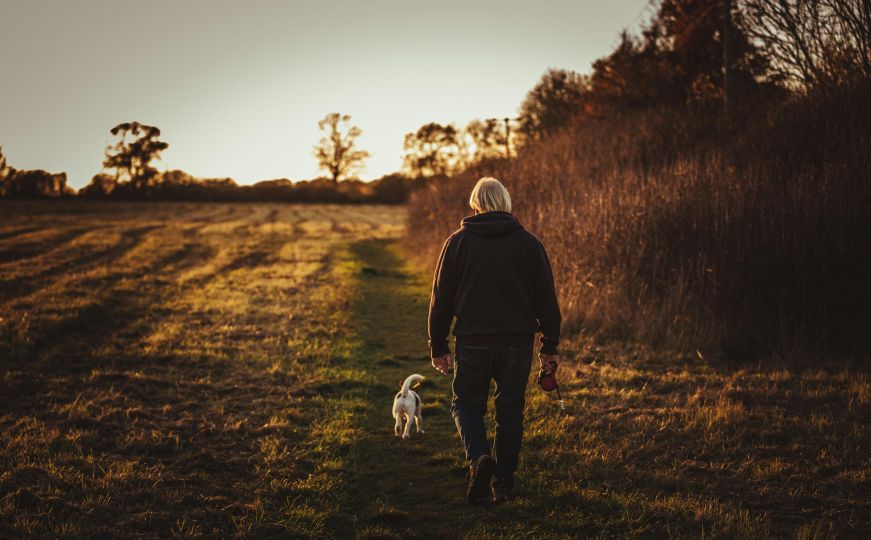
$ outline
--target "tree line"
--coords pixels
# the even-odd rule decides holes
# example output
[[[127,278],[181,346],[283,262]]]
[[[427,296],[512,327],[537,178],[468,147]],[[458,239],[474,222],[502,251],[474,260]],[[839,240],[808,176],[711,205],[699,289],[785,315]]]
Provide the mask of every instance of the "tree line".
[[[231,178],[197,178],[179,169],[160,171],[153,165],[170,145],[161,139],[161,130],[157,127],[134,122],[124,122],[113,127],[110,132],[117,140],[105,149],[102,171],[94,175],[89,183],[77,192],[66,185],[66,173],[53,174],[42,170],[17,170],[9,165],[0,147],[0,197],[17,198],[61,198],[76,197],[90,199],[142,200],[262,201],[400,204],[406,200],[409,192],[419,183],[418,179],[399,174],[389,174],[370,182],[363,182],[355,176],[362,168],[362,162],[370,154],[356,148],[356,140],[362,132],[359,128],[349,125],[350,116],[330,113],[319,124],[324,136],[315,147],[314,154],[322,170],[328,173],[329,177],[293,182],[287,179],[266,180],[250,185],[239,185]]]
[[[462,126],[429,122],[404,136],[402,170],[363,186],[358,177],[371,153],[357,146],[362,129],[352,124],[349,114],[329,113],[318,123],[323,135],[312,151],[326,177],[305,182],[271,181],[240,187],[231,179],[198,179],[179,170],[160,172],[152,165],[168,146],[157,127],[133,122],[121,123],[109,130],[117,142],[106,149],[103,168],[77,196],[96,198],[185,198],[261,200],[279,196],[281,200],[402,201],[423,179],[450,176],[480,165],[514,158],[534,144],[579,123],[597,122],[609,116],[658,107],[680,107],[695,111],[747,107],[808,93],[826,93],[867,79],[871,73],[871,10],[866,0],[660,0],[654,14],[637,35],[624,31],[612,53],[594,62],[591,74],[581,74],[566,69],[548,69],[520,105],[518,118],[475,119]],[[8,165],[0,150],[0,196],[70,197],[75,193],[66,186],[66,175],[40,171],[18,171]]]

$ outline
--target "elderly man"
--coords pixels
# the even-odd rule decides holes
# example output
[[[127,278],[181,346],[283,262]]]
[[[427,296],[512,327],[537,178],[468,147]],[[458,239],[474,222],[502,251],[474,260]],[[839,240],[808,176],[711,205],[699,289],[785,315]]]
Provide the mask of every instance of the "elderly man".
[[[525,393],[530,371],[535,333],[541,331],[540,364],[549,373],[557,368],[557,350],[561,320],[550,263],[543,244],[524,228],[511,213],[511,201],[507,189],[495,178],[482,178],[471,192],[470,205],[476,214],[462,220],[461,229],[452,234],[444,244],[435,272],[429,314],[429,335],[433,366],[445,375],[453,367],[452,412],[470,466],[467,496],[470,504],[487,501],[502,502],[511,498],[522,438]],[[495,410],[496,430],[492,456],[484,422],[491,379],[495,381]],[[457,319],[454,327],[456,362],[452,358],[447,341],[453,317]]]

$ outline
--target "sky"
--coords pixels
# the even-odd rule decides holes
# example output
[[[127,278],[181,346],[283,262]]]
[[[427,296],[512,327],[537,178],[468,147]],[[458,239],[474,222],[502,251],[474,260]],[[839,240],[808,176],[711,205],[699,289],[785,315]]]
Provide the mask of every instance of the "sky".
[[[231,177],[241,184],[272,178],[307,179],[320,175],[311,148],[320,138],[317,122],[331,111],[350,115],[363,132],[358,144],[372,154],[361,177],[369,180],[401,169],[403,136],[429,121],[462,125],[475,118],[514,117],[523,98],[550,66],[589,73],[592,61],[611,52],[622,29],[637,27],[649,13],[648,0],[422,1],[413,0],[297,1],[251,0],[0,0],[0,143],[11,167],[67,172],[69,185],[79,189],[101,170],[104,149],[113,139],[108,130],[120,122],[135,121],[159,127],[169,148],[156,165],[160,169],[181,169],[197,177]]]

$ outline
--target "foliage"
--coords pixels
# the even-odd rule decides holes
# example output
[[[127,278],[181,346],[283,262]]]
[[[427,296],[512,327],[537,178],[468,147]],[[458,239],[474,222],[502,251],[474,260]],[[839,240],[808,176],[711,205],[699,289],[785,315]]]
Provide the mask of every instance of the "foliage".
[[[314,149],[314,154],[318,161],[320,169],[327,171],[334,183],[343,178],[353,177],[363,169],[363,163],[370,155],[367,151],[355,149],[356,141],[363,131],[358,127],[350,125],[350,116],[337,113],[329,113],[318,124],[321,131],[326,131],[326,135],[322,137]]]
[[[471,167],[489,161],[507,158],[509,145],[517,147],[517,132],[511,132],[508,123],[513,119],[474,119],[468,122],[465,127],[457,128],[451,124],[428,123],[420,127],[416,132],[407,134],[404,143],[404,171],[410,176],[420,178],[424,177],[433,178],[459,173]]]
[[[94,175],[89,184],[79,190],[78,195],[85,198],[101,198],[106,197],[113,193],[118,184],[116,177],[102,172]]]
[[[372,203],[401,204],[405,202],[410,192],[416,188],[421,182],[395,174],[368,182],[349,180],[338,183],[326,178],[293,182],[287,179],[266,180],[249,185],[239,185],[231,178],[200,179],[180,170],[172,170],[159,174],[153,181],[147,195],[148,200],[205,201],[290,202],[323,203],[327,202],[359,204]],[[80,197],[94,199],[141,200],[146,194],[131,188],[129,184],[116,185],[113,178],[104,174],[94,176],[91,183],[79,192]]]
[[[4,181],[9,173],[10,172],[10,168],[7,162],[7,159],[2,150],[2,146],[0,146],[0,182]]]
[[[529,140],[536,140],[554,134],[567,125],[580,109],[583,97],[589,86],[589,79],[573,71],[560,69],[549,69],[541,78],[534,88],[530,90],[520,107],[520,113],[521,133]]]
[[[65,173],[51,173],[44,170],[18,170],[8,165],[7,159],[0,148],[0,197],[15,198],[55,198],[71,196],[72,191],[66,184],[67,179]]]
[[[110,130],[111,134],[118,137],[116,144],[106,148],[103,166],[108,169],[114,169],[116,184],[128,182],[132,191],[146,193],[153,184],[158,175],[158,170],[150,165],[152,161],[159,158],[160,153],[168,148],[168,144],[158,139],[161,133],[159,128],[142,124],[134,121],[118,124]]]
[[[464,129],[463,139],[471,142],[471,153],[467,149],[464,161],[466,166],[492,159],[498,159],[504,157],[509,157],[508,148],[510,141],[507,126],[510,119],[499,119],[491,118],[484,120],[476,119],[469,122]]]
[[[406,134],[404,140],[404,168],[409,175],[418,177],[444,175],[452,173],[460,168],[458,163],[459,153],[458,133],[454,125],[447,125],[431,122],[420,127],[416,132]]]
[[[608,111],[646,108],[658,104],[702,105],[722,101],[724,84],[724,24],[729,26],[730,90],[742,96],[758,94],[769,62],[761,50],[754,46],[743,31],[731,19],[724,21],[723,1],[719,0],[663,0],[656,14],[637,37],[625,31],[621,34],[619,44],[611,54],[594,62],[590,90],[585,101],[586,110],[598,115]]]

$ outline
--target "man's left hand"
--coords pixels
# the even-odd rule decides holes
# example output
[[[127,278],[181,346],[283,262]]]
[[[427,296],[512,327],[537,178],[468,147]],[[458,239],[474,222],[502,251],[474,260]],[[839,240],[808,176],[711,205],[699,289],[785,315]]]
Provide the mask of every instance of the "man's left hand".
[[[556,372],[559,362],[559,355],[549,355],[540,353],[540,365],[542,370],[549,374]]]
[[[449,352],[448,354],[433,358],[432,363],[433,367],[444,375],[448,375],[452,371],[453,365],[453,360],[452,356]]]

